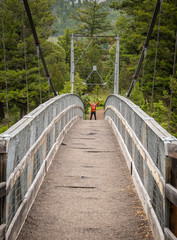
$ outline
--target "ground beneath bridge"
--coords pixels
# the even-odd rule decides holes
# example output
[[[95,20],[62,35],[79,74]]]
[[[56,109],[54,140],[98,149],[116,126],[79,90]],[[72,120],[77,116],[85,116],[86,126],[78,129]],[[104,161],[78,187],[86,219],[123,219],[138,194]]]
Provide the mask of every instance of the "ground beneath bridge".
[[[71,128],[64,140],[52,164],[24,226],[17,240],[114,240],[118,239],[135,240],[153,239],[148,223],[134,187],[125,160],[111,128],[107,122],[102,120],[93,121],[88,121],[80,120]]]

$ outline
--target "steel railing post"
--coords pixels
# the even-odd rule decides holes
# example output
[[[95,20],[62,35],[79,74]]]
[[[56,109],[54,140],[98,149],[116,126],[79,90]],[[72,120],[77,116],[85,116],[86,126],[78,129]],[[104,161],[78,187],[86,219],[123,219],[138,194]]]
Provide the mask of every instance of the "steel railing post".
[[[74,91],[74,74],[75,70],[74,67],[75,69],[74,64],[74,37],[72,33],[71,44],[71,60],[70,73],[71,87],[71,93],[75,92]]]

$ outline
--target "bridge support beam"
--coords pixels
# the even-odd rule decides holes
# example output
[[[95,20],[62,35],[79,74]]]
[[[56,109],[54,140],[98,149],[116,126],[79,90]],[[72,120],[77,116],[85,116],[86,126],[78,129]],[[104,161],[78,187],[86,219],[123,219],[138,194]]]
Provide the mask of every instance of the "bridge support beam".
[[[72,33],[71,44],[71,60],[70,73],[71,87],[71,92],[73,95],[74,89],[74,74],[75,70],[74,61],[74,37]]]
[[[6,141],[2,140],[1,142],[0,140],[0,240],[6,239],[5,238],[5,232],[6,224],[5,226],[6,220],[6,209],[5,205],[6,201],[6,164],[7,152],[6,154],[7,146]]]
[[[172,235],[173,233],[176,238],[177,236],[177,220],[176,222],[177,216],[177,175],[177,159],[172,157],[167,157],[167,181],[165,189],[165,193],[167,200],[168,198],[168,203],[167,208],[168,206],[167,213],[167,219],[166,226],[168,231],[167,232],[169,231],[168,228],[170,229]],[[169,239],[176,239],[174,238],[166,238]],[[169,143],[169,148],[171,147]],[[166,235],[168,235],[167,233]]]

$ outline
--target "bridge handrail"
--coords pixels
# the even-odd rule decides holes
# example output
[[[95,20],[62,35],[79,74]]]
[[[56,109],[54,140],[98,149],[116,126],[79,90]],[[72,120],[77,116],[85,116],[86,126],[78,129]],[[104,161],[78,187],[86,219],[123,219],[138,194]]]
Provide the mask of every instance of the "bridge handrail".
[[[15,235],[17,235],[32,204],[45,175],[48,170],[52,160],[66,132],[77,119],[84,116],[84,105],[81,99],[76,94],[67,94],[65,95],[57,96],[42,104],[26,116],[3,134],[0,135],[0,159],[5,160],[6,166],[6,178],[0,185],[0,199],[2,204],[4,204],[4,212],[1,217],[0,236],[6,233],[6,239],[15,239]],[[24,143],[28,142],[28,147],[22,145]],[[20,151],[24,150],[22,155],[17,152]],[[18,161],[14,163],[15,159],[18,157]],[[13,161],[8,161],[14,156]],[[8,164],[13,164],[13,166],[8,167]],[[21,145],[19,147],[19,141]]]
[[[110,95],[107,99],[105,105],[105,118],[111,123],[124,152],[128,166],[132,173],[136,188],[144,207],[150,222],[156,223],[156,229],[153,224],[151,226],[157,239],[163,239],[164,237],[174,236],[174,238],[168,238],[171,239],[176,239],[176,238],[170,230],[169,227],[169,220],[170,214],[169,209],[169,205],[173,204],[177,207],[177,189],[170,184],[171,170],[169,172],[169,166],[171,166],[175,156],[177,159],[177,139],[171,135],[157,123],[154,119],[150,117],[137,106],[128,99],[118,95]]]
[[[21,171],[25,168],[29,161],[30,156],[35,154],[33,153],[36,152],[40,147],[43,141],[43,140],[46,136],[51,130],[58,121],[64,116],[66,112],[72,109],[78,108],[79,107],[75,105],[71,105],[61,112],[50,124],[43,132],[36,142],[33,145],[27,152],[20,162],[18,164],[11,174],[10,175],[7,180],[6,185],[6,194],[8,194],[10,190],[11,190],[15,183],[17,178],[21,175]],[[79,108],[82,110],[82,109],[80,106]]]

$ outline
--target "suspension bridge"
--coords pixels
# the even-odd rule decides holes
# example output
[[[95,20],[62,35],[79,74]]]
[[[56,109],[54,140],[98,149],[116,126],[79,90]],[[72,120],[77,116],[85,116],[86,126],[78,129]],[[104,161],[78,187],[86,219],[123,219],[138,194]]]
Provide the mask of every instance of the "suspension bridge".
[[[116,61],[114,76],[114,93],[107,98],[104,108],[104,115],[100,120],[94,121],[84,120],[85,109],[84,104],[80,97],[73,93],[74,87],[74,50],[71,46],[71,75],[72,93],[57,95],[45,62],[27,1],[23,1],[30,22],[36,45],[44,67],[47,79],[55,96],[38,106],[0,136],[0,239],[59,239],[143,239],[177,239],[177,139],[161,127],[153,118],[149,116],[127,98],[118,95],[118,59],[119,37],[116,37],[117,43]],[[129,97],[136,82],[141,65],[146,54],[154,24],[162,2],[158,0],[135,75],[127,95]],[[93,69],[89,76],[98,69],[93,65]],[[4,50],[4,63],[6,62]]]

